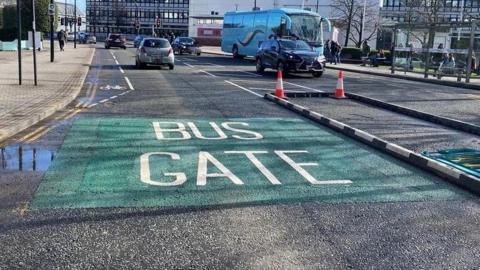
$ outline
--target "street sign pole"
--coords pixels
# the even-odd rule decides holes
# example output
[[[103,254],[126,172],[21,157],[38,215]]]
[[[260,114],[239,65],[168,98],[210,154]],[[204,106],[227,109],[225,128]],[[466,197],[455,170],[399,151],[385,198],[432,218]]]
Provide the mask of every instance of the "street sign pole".
[[[21,46],[21,17],[20,0],[17,0],[16,2],[17,16],[17,29],[18,33],[17,40],[17,45],[18,65],[18,71],[19,85],[23,84],[22,83],[22,69]]]
[[[50,3],[49,7],[50,23],[50,62],[54,62],[54,21],[55,9],[55,5],[53,0],[51,0]]]
[[[36,55],[36,51],[37,49],[35,36],[36,34],[36,27],[35,8],[35,0],[32,0],[32,33],[33,51],[33,60],[34,78],[34,85],[37,86],[37,74]]]
[[[466,83],[469,83],[470,81],[472,70],[474,67],[472,64],[473,54],[475,42],[475,38],[476,22],[472,20],[471,23],[470,36],[469,47],[467,56],[466,75]]]

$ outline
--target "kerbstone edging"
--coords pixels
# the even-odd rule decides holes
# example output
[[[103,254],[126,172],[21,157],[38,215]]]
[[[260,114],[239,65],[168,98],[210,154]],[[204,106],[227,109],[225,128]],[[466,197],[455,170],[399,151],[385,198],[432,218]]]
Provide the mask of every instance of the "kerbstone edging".
[[[480,85],[471,84],[467,83],[450,81],[444,81],[436,79],[432,79],[424,78],[414,77],[392,74],[362,70],[355,69],[342,67],[336,67],[329,65],[327,69],[347,71],[348,72],[364,74],[377,76],[393,78],[413,81],[441,85],[445,86],[456,87],[474,90],[480,90]]]
[[[29,116],[29,118],[24,120],[19,121],[14,125],[7,128],[2,128],[2,131],[0,133],[0,143],[5,141],[16,134],[32,126],[49,117],[55,113],[59,110],[64,108],[73,101],[76,100],[75,99],[81,91],[84,82],[88,74],[90,67],[95,51],[95,49],[91,49],[90,53],[87,57],[87,65],[82,65],[78,71],[80,75],[77,82],[78,86],[74,87],[71,87],[71,91],[69,95],[57,101],[53,104],[49,104],[48,106],[44,107],[44,110],[40,111]]]
[[[477,135],[480,135],[480,126],[458,120],[439,116],[416,110],[406,107],[390,103],[376,99],[364,96],[357,94],[349,93],[345,93],[346,96],[352,99],[365,103],[393,111],[434,123]]]
[[[421,155],[398,145],[390,143],[384,140],[366,132],[349,126],[336,120],[324,116],[318,113],[301,106],[279,98],[271,94],[265,94],[264,98],[274,102],[316,122],[364,143],[403,161],[415,166],[429,171],[476,194],[480,194],[480,179],[471,175],[466,174],[457,169]]]

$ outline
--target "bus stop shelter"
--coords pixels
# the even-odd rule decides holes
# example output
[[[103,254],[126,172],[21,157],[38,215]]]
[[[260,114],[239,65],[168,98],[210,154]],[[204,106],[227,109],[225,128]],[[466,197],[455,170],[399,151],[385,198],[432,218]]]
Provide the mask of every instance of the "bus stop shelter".
[[[392,57],[391,66],[391,73],[399,72],[410,73],[423,73],[424,77],[434,76],[439,79],[446,77],[456,77],[458,82],[463,80],[468,83],[472,79],[480,79],[479,61],[480,55],[480,31],[476,21],[470,21],[468,22],[455,22],[431,24],[417,24],[401,23],[385,27],[390,29],[393,34],[391,53]]]

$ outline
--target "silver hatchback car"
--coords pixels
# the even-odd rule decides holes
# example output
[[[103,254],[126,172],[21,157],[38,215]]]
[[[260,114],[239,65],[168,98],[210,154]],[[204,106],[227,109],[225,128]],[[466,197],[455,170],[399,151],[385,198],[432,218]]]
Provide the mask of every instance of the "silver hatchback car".
[[[169,69],[172,70],[174,69],[174,55],[172,47],[167,39],[157,38],[144,38],[140,44],[136,52],[136,67],[142,68],[148,65],[168,65]]]

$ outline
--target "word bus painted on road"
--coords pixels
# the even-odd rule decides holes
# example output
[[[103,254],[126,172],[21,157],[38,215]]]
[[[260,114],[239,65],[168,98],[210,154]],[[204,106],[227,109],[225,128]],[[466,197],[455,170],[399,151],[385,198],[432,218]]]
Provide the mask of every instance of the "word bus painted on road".
[[[32,209],[118,207],[167,207],[234,206],[317,201],[333,203],[348,202],[450,200],[464,198],[464,194],[431,175],[375,151],[325,128],[297,118],[249,118],[191,119],[113,118],[86,117],[75,121],[56,156],[36,191],[31,205]]]
[[[265,137],[259,132],[244,129],[250,125],[244,122],[223,122],[219,124],[215,122],[209,122],[210,126],[216,135],[212,137],[205,136],[193,122],[181,123],[183,122],[153,122],[152,124],[157,140],[189,140],[194,138],[202,140],[225,140],[229,138],[227,131],[233,132],[232,138],[240,140],[260,140]],[[295,162],[289,154],[308,154],[308,150],[274,150],[272,154],[264,150],[244,150],[240,151],[224,151],[225,154],[234,155],[248,159],[263,176],[273,185],[281,185],[281,181],[258,159],[257,155],[274,154],[302,176],[307,182],[313,185],[338,184],[351,184],[352,180],[318,180],[307,171],[304,167],[311,166],[318,166],[319,164],[315,162],[305,162],[301,163]],[[219,160],[213,155],[206,151],[200,151],[198,154],[196,186],[206,186],[208,178],[228,178],[234,185],[244,185],[244,182],[230,170]],[[164,173],[164,177],[170,177],[170,179],[163,180],[157,179],[152,179],[150,169],[150,157],[155,156],[166,158],[181,162],[181,157],[178,153],[166,152],[151,152],[143,154],[140,158],[140,174],[142,182],[150,185],[167,187],[183,185],[187,180],[187,175],[183,172],[170,172]],[[210,163],[221,173],[209,173],[208,166]]]

